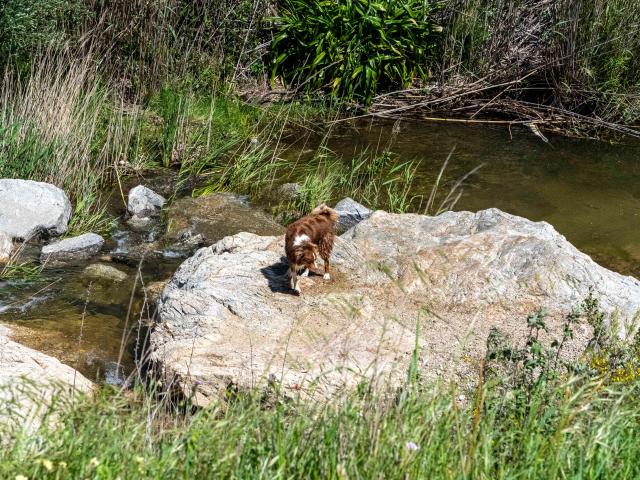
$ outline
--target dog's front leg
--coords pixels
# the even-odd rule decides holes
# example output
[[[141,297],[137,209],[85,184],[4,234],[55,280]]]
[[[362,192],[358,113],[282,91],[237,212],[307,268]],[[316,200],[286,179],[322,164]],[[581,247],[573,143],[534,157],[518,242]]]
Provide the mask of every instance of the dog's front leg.
[[[299,294],[301,293],[300,287],[299,284],[299,279],[297,273],[297,267],[298,266],[294,265],[289,268],[291,284],[291,288]]]

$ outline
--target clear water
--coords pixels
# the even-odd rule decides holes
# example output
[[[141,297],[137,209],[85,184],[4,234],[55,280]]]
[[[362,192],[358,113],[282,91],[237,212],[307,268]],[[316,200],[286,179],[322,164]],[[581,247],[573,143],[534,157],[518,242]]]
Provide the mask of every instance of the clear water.
[[[440,169],[451,150],[455,149],[445,174],[446,182],[440,189],[447,192],[454,182],[479,165],[484,165],[465,182],[464,192],[454,209],[474,211],[493,207],[537,221],[543,220],[549,222],[572,243],[602,264],[621,273],[640,277],[640,146],[620,145],[550,136],[548,145],[525,128],[514,128],[405,122],[397,127],[394,135],[392,123],[371,122],[355,130],[349,129],[339,130],[328,146],[348,159],[364,148],[374,151],[390,144],[390,150],[399,155],[400,160],[420,161],[413,194],[428,196]]]

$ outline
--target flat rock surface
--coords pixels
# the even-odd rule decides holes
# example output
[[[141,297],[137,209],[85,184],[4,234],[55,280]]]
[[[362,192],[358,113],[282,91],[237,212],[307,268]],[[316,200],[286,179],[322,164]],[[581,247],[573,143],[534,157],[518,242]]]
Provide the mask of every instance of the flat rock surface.
[[[290,294],[282,237],[266,237],[245,233],[236,234],[200,251],[183,263],[164,290],[159,303],[158,324],[151,336],[152,355],[164,374],[201,406],[230,387],[243,389],[265,384],[270,380],[280,382],[286,394],[327,395],[371,378],[390,386],[404,382],[418,334],[420,376],[424,379],[448,378],[471,383],[477,376],[478,361],[484,357],[488,332],[495,325],[520,342],[527,333],[526,317],[541,306],[548,311],[549,338],[560,338],[564,317],[587,297],[590,286],[605,311],[623,321],[631,319],[640,308],[640,281],[606,270],[581,253],[547,223],[533,222],[492,209],[475,213],[451,212],[435,217],[377,212],[337,239],[332,258],[332,279],[327,282],[318,274],[302,279],[302,297]],[[565,350],[567,357],[577,357],[591,337],[591,329],[583,320]]]
[[[68,196],[60,189],[50,184],[28,180],[10,179],[0,179],[0,230],[16,239],[28,239],[39,234],[47,236],[59,236],[66,232],[72,209]]]
[[[97,254],[104,244],[104,240],[101,236],[94,233],[88,233],[78,236],[64,239],[50,244],[43,247],[41,254],[41,261],[52,264],[85,260]]]

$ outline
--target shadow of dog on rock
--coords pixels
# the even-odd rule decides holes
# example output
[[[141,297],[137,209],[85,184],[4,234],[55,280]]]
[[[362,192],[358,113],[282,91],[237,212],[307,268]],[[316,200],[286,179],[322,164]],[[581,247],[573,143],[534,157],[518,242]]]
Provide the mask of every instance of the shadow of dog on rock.
[[[263,276],[267,279],[270,290],[275,293],[283,293],[297,296],[297,293],[291,288],[290,279],[288,271],[288,259],[283,255],[278,262],[266,267],[261,268],[260,270]],[[322,276],[317,273],[309,269],[309,276]]]

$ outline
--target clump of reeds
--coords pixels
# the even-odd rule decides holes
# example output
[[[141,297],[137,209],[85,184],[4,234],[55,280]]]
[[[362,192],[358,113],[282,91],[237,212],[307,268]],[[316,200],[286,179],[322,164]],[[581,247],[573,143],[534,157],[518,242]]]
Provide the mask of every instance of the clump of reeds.
[[[96,73],[92,56],[75,60],[66,55],[43,54],[34,65],[26,78],[7,70],[4,79],[4,88],[0,97],[0,149],[3,159],[0,168],[0,177],[31,179],[52,183],[64,189],[76,205],[70,233],[92,229],[102,231],[108,228],[109,222],[105,218],[106,212],[98,203],[100,191],[113,177],[117,164],[127,164],[131,152],[133,125],[125,118],[129,115],[114,103],[115,94],[101,83]]]

